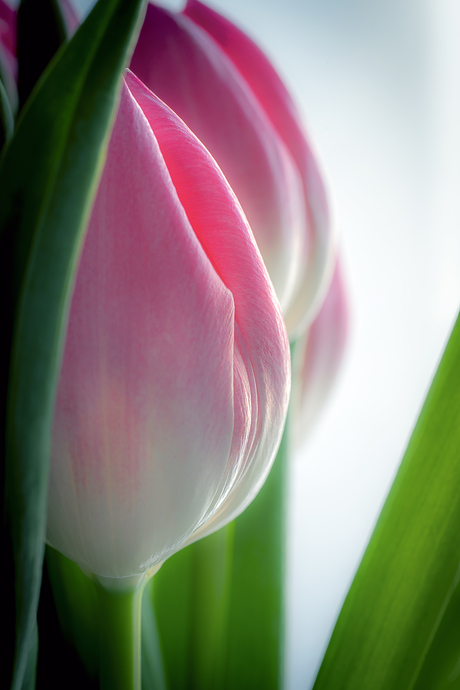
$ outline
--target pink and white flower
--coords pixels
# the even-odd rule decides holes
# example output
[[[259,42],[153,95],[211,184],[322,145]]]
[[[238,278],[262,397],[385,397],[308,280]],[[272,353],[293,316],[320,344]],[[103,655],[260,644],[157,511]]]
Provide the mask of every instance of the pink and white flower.
[[[214,160],[185,124],[132,74],[126,75],[121,101],[78,270],[57,397],[50,476],[47,539],[51,545],[98,576],[116,578],[141,575],[190,542],[213,531],[240,513],[256,495],[268,474],[282,434],[290,388],[288,341],[278,301],[241,207]]]

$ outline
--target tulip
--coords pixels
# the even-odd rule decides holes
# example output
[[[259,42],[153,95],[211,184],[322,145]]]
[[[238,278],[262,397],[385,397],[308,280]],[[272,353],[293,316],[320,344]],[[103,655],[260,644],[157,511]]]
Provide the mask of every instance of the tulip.
[[[290,337],[296,338],[313,319],[327,290],[335,258],[334,241],[329,222],[327,204],[322,180],[295,107],[284,85],[267,58],[247,36],[224,18],[196,0],[190,0],[182,13],[176,14],[150,4],[131,63],[132,71],[183,119],[213,155],[235,192],[247,216],[280,301]]]
[[[77,274],[56,401],[50,474],[47,540],[53,547],[102,579],[140,577],[187,544],[218,529],[239,514],[258,493],[270,469],[283,431],[290,386],[288,341],[278,301],[242,209],[215,161],[182,121],[129,71],[124,82],[121,99]]]

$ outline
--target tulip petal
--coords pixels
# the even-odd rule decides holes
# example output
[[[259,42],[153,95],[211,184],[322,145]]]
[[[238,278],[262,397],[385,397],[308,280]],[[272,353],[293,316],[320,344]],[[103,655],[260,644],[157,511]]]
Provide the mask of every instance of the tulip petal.
[[[232,426],[230,361],[232,356],[233,299],[210,267],[179,203],[156,141],[138,105],[125,89],[78,272],[69,325],[56,410],[54,450],[51,473],[48,536],[50,543],[99,575],[128,576],[150,564],[152,552],[160,562],[183,542],[202,517],[202,506],[212,499],[229,454]],[[216,478],[202,461],[212,452]],[[75,535],[72,545],[67,543],[69,533]],[[78,523],[82,537],[72,526]]]
[[[212,508],[220,513],[205,524],[204,533],[209,533],[239,514],[252,500],[266,479],[281,438],[290,390],[290,356],[283,320],[272,285],[239,203],[215,162],[184,123],[133,75],[128,73],[126,80],[155,132],[163,156],[180,200],[197,237],[216,271],[233,295],[235,306],[234,357],[234,432],[225,489]]]
[[[321,175],[296,107],[278,74],[264,54],[250,38],[229,21],[213,10],[197,0],[188,0],[184,13],[212,37],[231,60],[249,86],[297,165],[302,180],[308,216],[308,234],[302,247],[302,263],[305,269],[292,303],[285,316],[288,332],[297,335],[312,321],[321,304],[332,276],[335,259],[335,236],[329,220],[328,204]]]
[[[231,61],[213,40],[189,18],[149,4],[139,39],[131,63],[131,68],[141,81],[176,112],[204,144],[219,164],[243,207],[255,236],[283,309],[287,309],[292,293],[299,278],[301,247],[305,234],[305,211],[301,179],[290,154],[249,87]]]

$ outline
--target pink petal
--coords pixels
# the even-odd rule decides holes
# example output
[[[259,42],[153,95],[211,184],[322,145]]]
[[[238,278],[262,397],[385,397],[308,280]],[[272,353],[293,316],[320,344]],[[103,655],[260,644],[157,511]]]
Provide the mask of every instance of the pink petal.
[[[302,239],[305,233],[305,211],[300,178],[290,155],[248,85],[225,54],[211,38],[188,18],[149,4],[143,27],[131,63],[131,68],[141,80],[179,115],[213,155],[233,188],[247,216],[283,308],[289,304],[300,268],[299,255]]]
[[[265,55],[249,37],[221,15],[197,0],[188,0],[184,13],[205,30],[222,48],[246,81],[295,161],[302,179],[308,215],[308,233],[303,246],[304,275],[292,304],[285,316],[289,333],[299,334],[314,316],[321,303],[330,280],[335,259],[334,240],[330,224],[327,200],[321,176],[297,110],[281,79]]]
[[[220,508],[218,525],[206,523],[206,533],[213,531],[237,515],[249,504],[265,481],[281,438],[290,390],[290,358],[284,323],[272,285],[240,206],[217,165],[187,126],[180,122],[172,111],[153,94],[133,75],[128,73],[126,80],[154,131],[176,190],[192,227],[215,270],[232,293],[235,303],[234,375],[235,425],[230,463],[231,479],[231,492]],[[248,412],[251,416],[252,431],[248,438],[242,429],[246,427]],[[249,392],[251,396],[251,403],[248,409]]]

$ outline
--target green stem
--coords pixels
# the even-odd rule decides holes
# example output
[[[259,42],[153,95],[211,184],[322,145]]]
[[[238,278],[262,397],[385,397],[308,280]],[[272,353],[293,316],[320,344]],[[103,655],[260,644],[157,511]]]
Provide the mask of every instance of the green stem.
[[[142,616],[141,631],[142,642],[141,646],[142,668],[142,690],[167,690],[165,674],[156,618],[153,606],[153,596],[152,592],[154,583],[156,578],[151,578],[148,582],[144,590],[142,601]]]
[[[115,588],[108,578],[97,582],[97,595],[99,630],[100,662],[100,690],[141,690],[141,608],[142,594],[147,578],[137,584],[125,589]]]

